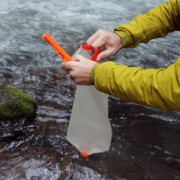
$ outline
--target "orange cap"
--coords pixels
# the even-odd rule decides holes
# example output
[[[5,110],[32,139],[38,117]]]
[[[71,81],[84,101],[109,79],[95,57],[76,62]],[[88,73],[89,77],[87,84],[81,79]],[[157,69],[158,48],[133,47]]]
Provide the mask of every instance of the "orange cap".
[[[43,38],[53,47],[57,54],[60,59],[66,62],[70,61],[74,61],[73,60],[69,54],[54,40],[48,33],[44,34],[43,34],[42,38]]]
[[[87,158],[89,155],[85,152],[81,152],[80,154],[82,157]]]

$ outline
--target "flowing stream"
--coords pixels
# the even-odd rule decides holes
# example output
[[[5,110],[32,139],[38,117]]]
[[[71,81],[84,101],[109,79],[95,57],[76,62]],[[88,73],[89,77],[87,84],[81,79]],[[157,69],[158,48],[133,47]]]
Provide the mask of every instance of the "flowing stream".
[[[88,158],[82,158],[74,147],[66,141],[66,135],[76,88],[75,84],[66,72],[60,69],[60,60],[47,42],[41,38],[42,34],[47,32],[71,55],[78,49],[80,42],[85,43],[88,38],[100,28],[111,31],[117,26],[121,24],[127,23],[136,16],[144,13],[159,4],[165,2],[165,0],[153,1],[155,0],[120,0],[101,0],[97,1],[79,0],[0,0],[0,84],[15,86],[36,99],[38,103],[37,117],[34,122],[24,129],[21,136],[11,139],[6,138],[0,141],[0,180],[62,180],[66,179],[79,180],[112,180],[116,179],[125,180],[165,180],[180,179],[180,112],[169,112],[142,106],[133,103],[125,102],[111,96],[109,98],[109,117],[113,130],[113,138],[111,148],[109,152],[93,155]],[[131,66],[137,66],[145,68],[155,68],[166,67],[173,63],[180,54],[180,32],[174,32],[163,38],[156,39],[151,41],[147,44],[142,44],[133,49],[124,49],[114,56],[106,60],[115,60],[118,64],[125,64]]]

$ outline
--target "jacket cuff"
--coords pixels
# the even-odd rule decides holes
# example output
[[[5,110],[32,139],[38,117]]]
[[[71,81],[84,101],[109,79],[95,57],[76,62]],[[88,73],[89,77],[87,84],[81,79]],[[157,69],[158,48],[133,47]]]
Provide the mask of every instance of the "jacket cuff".
[[[93,67],[91,71],[90,78],[90,84],[93,85],[94,85],[94,77],[96,68],[101,64],[97,63],[93,66]]]
[[[115,32],[121,39],[122,43],[122,47],[124,48],[133,47],[134,45],[134,40],[132,36],[126,32],[122,30],[118,30],[116,27],[114,30],[114,34]]]

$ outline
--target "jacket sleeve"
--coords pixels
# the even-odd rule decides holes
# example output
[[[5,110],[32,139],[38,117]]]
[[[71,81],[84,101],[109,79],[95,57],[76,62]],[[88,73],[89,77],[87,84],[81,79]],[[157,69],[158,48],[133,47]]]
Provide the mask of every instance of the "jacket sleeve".
[[[180,30],[180,1],[178,0],[169,0],[166,4],[162,4],[151,10],[147,13],[143,15],[139,15],[128,24],[126,24],[119,26],[114,29],[114,32],[120,36],[122,40],[122,43],[123,47],[136,47],[140,42],[146,43],[150,40],[156,38],[164,36],[169,32],[175,31],[176,30]]]
[[[111,95],[118,97],[124,100],[134,102],[139,104],[158,108],[166,110],[180,110],[180,58],[178,58],[176,62],[167,68],[153,69],[147,69],[145,70],[141,68],[135,67],[128,67],[124,65],[118,65],[113,62],[107,62],[100,64],[96,65],[96,69],[94,75],[94,85],[98,90]]]

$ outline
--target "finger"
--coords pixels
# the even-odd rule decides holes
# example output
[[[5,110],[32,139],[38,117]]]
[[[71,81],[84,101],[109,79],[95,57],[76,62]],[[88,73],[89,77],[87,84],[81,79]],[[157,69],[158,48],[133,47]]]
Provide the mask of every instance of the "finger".
[[[72,75],[72,70],[68,70],[70,71],[67,71],[70,76],[70,77],[73,81],[74,79]]]
[[[61,64],[61,68],[64,70],[68,71],[72,69],[71,62],[64,62],[62,63]]]
[[[77,77],[73,78],[72,76],[72,78],[75,82],[76,84],[81,85],[90,85],[90,81],[84,80],[84,79],[80,77],[81,78]]]
[[[99,61],[112,55],[113,55],[113,53],[112,49],[108,49],[102,52],[98,55],[97,59],[98,63]]]
[[[106,44],[105,40],[101,37],[97,38],[99,39],[95,39],[97,40],[92,43],[92,47],[96,50],[96,49],[105,45]]]
[[[76,84],[81,85],[90,85],[90,82],[86,82],[79,80],[75,80],[77,81]]]
[[[98,31],[90,37],[86,42],[86,44],[90,45],[94,43],[94,42],[99,36],[99,32]]]
[[[104,47],[104,50],[107,50],[108,48],[108,44],[106,43]]]

